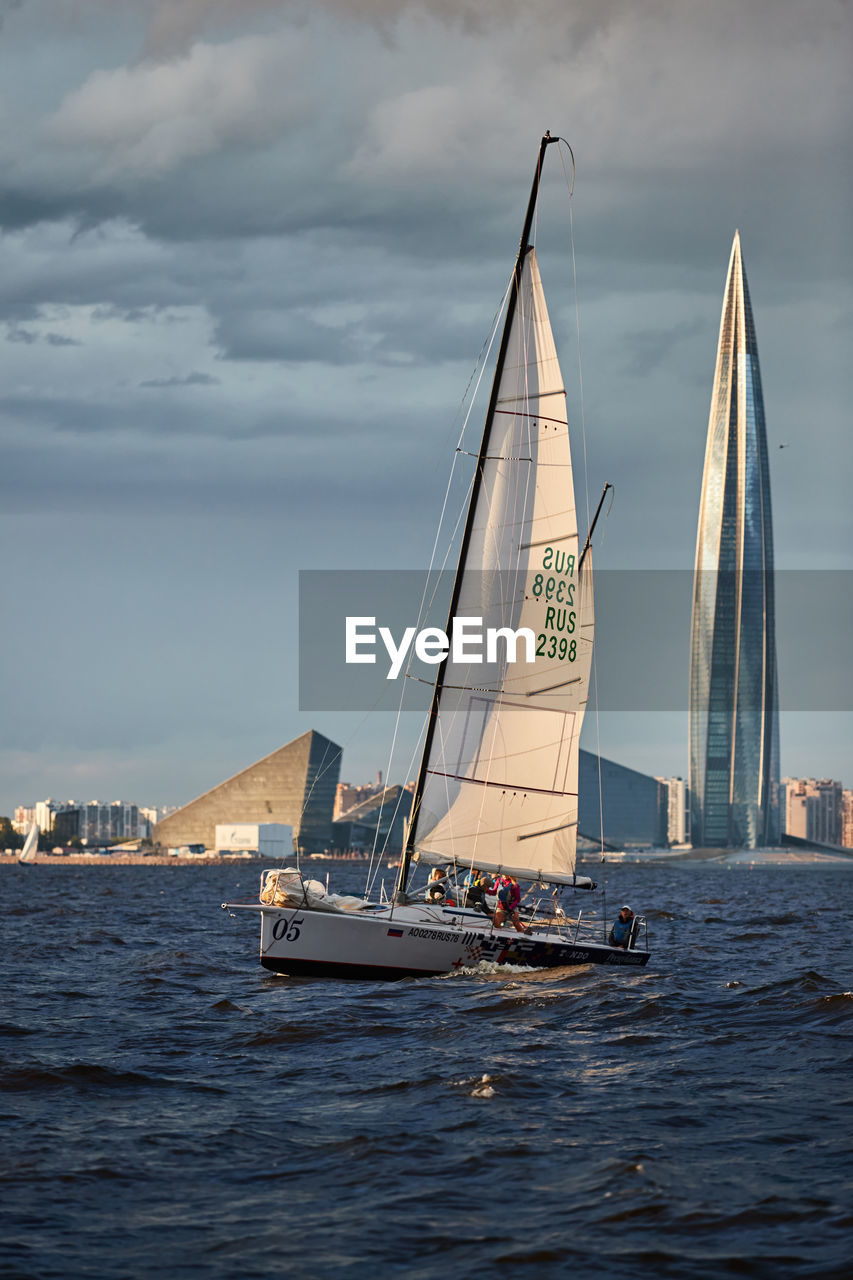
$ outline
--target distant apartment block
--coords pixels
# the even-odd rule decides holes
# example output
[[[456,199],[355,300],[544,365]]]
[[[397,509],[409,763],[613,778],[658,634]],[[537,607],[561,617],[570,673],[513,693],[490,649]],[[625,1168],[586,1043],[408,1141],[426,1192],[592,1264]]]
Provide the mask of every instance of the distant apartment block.
[[[102,844],[117,840],[135,839],[148,830],[143,818],[143,829],[140,831],[139,806],[118,800],[108,804],[94,801],[64,809],[56,814],[54,820],[54,831],[57,836],[67,840],[75,836],[88,845]]]
[[[339,782],[336,787],[333,814],[333,822],[337,820],[358,805],[382,793],[383,789],[381,770],[377,775],[377,783],[353,784],[349,782]]]
[[[14,815],[12,821],[13,828],[20,834],[26,834],[36,817],[35,807],[17,806],[14,811]]]
[[[680,777],[657,777],[661,790],[662,822],[668,846],[684,845],[687,840],[688,823],[687,806],[688,789],[685,780]]]
[[[367,798],[343,813],[333,823],[333,832],[335,847],[341,850],[377,850],[380,855],[399,855],[402,851],[412,800],[412,790],[397,785],[374,792]]]
[[[77,838],[88,844],[101,844],[116,840],[136,838],[147,834],[148,824],[140,816],[139,806],[123,801],[116,801],[106,804],[97,801],[82,803],[72,800],[60,802],[48,798],[32,807],[20,806],[15,810],[15,826],[20,831],[26,829],[34,818],[41,832],[53,834],[59,844]]]
[[[845,844],[844,833],[844,796],[852,793],[845,792],[840,782],[828,779],[804,779],[784,778],[781,783],[784,795],[785,833],[805,840],[840,845]]]
[[[844,847],[853,848],[853,790],[844,789],[842,793],[842,838],[841,842]]]
[[[139,823],[138,806],[124,802],[113,802],[109,805],[93,802],[80,807],[80,838],[88,843],[100,842],[109,840],[135,838],[139,833],[138,829]]]
[[[59,803],[49,799],[37,802],[34,809],[36,822],[41,832],[50,832],[53,828],[54,816],[58,811],[68,808],[74,802]]]

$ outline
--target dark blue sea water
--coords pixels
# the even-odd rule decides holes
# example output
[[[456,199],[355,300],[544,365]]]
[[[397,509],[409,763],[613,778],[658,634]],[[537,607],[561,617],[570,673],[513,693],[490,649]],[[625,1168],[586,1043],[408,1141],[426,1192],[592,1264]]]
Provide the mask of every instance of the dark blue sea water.
[[[608,868],[608,902],[627,900],[650,919],[652,960],[644,971],[587,969],[466,975],[379,985],[274,977],[258,967],[255,919],[227,917],[218,904],[255,888],[256,868],[9,868],[3,870],[0,1275],[15,1278],[328,1277],[720,1277],[847,1277],[853,1252],[852,1160],[853,876],[848,869]],[[360,889],[364,871],[332,863],[333,889]]]

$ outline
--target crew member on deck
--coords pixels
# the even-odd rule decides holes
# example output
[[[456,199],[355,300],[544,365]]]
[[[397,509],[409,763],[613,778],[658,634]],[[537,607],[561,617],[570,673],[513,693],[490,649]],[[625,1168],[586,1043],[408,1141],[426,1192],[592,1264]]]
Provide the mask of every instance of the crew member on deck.
[[[631,937],[631,933],[634,921],[634,914],[629,905],[624,905],[615,921],[608,940],[610,946],[627,949]]]
[[[443,904],[447,901],[449,884],[446,871],[438,867],[433,867],[430,873],[425,893],[426,901],[438,904]]]
[[[486,910],[485,894],[492,891],[492,883],[490,877],[486,873],[475,868],[469,871],[464,879],[465,895],[465,907]]]
[[[498,890],[498,900],[494,916],[494,924],[499,927],[503,924],[507,916],[517,931],[526,933],[526,928],[521,922],[519,914],[519,907],[521,900],[521,891],[517,880],[511,876],[506,876],[503,883]]]

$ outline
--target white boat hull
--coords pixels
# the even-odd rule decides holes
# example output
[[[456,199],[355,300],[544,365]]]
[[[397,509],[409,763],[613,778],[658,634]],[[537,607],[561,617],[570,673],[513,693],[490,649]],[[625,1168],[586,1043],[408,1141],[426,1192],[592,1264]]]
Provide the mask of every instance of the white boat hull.
[[[411,906],[352,913],[231,903],[223,905],[228,909],[256,910],[261,916],[260,963],[268,970],[284,974],[359,979],[394,980],[409,976],[439,975],[486,962],[550,968],[593,963],[637,967],[648,963],[648,951],[626,950],[570,938],[567,933],[532,929],[522,934],[513,929],[495,928],[479,912]]]

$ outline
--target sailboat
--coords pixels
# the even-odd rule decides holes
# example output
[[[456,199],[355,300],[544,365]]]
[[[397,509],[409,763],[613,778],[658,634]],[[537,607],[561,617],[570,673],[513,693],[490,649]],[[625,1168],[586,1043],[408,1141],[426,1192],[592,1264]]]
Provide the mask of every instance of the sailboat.
[[[39,831],[37,823],[33,821],[30,826],[23,846],[18,857],[18,862],[22,864],[34,862],[37,850]]]
[[[461,545],[446,633],[460,619],[482,623],[485,634],[500,636],[481,662],[467,659],[465,646],[450,649],[438,668],[408,827],[393,898],[379,902],[335,893],[291,867],[262,874],[260,901],[223,903],[223,908],[260,913],[260,961],[266,969],[287,974],[386,979],[445,973],[486,962],[548,968],[595,963],[623,966],[645,966],[650,952],[637,944],[636,929],[626,947],[609,945],[604,932],[588,937],[559,901],[566,889],[593,891],[594,881],[576,873],[579,737],[588,695],[594,628],[590,546],[594,520],[582,549],[579,544],[565,393],[534,248],[529,242],[547,147],[561,140],[546,134],[541,140],[516,263],[507,296],[503,328]],[[476,869],[494,880],[493,891],[510,878],[529,884],[536,903],[524,918],[491,911],[489,898],[470,904],[459,878]],[[451,891],[414,888],[419,868],[445,868]]]

